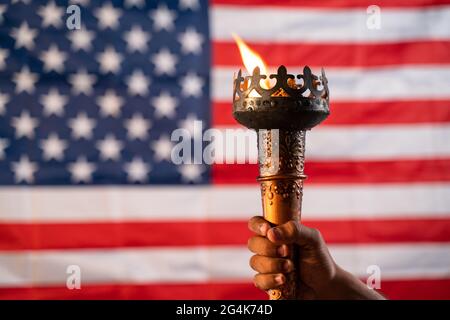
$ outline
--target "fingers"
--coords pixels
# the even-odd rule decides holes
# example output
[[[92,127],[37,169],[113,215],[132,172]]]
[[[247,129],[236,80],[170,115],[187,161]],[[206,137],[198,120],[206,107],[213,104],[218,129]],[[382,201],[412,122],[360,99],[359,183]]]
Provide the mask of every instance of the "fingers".
[[[294,264],[291,260],[287,259],[279,258],[274,258],[258,255],[253,255],[250,260],[250,266],[256,271],[260,273],[268,274],[273,273],[286,273],[290,272],[294,270]]]
[[[270,229],[267,233],[267,237],[271,242],[276,243],[297,243],[299,236],[299,224],[294,221],[290,221],[286,223]]]
[[[255,233],[262,236],[266,236],[267,232],[271,227],[267,220],[266,220],[259,216],[254,216],[249,220],[248,224],[248,228]]]
[[[248,241],[248,249],[252,252],[258,255],[266,256],[271,257],[285,257],[289,255],[289,250],[288,246],[284,244],[280,245],[275,244],[267,239],[266,237],[260,236],[252,236]]]
[[[318,244],[323,241],[319,231],[318,230],[301,225],[296,221],[290,221],[284,224],[270,229],[267,233],[267,238],[275,244],[288,244],[295,243],[301,246],[314,246]]]
[[[255,286],[262,290],[266,290],[275,288],[280,286],[285,283],[286,279],[284,275],[279,273],[277,274],[259,274],[255,275],[254,280],[254,282]]]

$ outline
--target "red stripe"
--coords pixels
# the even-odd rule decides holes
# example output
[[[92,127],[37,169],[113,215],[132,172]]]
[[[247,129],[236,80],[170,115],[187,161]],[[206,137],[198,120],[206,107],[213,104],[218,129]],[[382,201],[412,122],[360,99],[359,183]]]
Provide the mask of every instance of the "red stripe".
[[[250,283],[213,283],[199,284],[195,283],[177,284],[170,284],[164,283],[162,284],[138,285],[122,284],[82,285],[80,290],[70,290],[64,287],[11,288],[0,288],[0,299],[33,299],[37,300],[50,299],[135,299],[139,300],[144,299],[158,299],[162,300],[177,299],[186,299],[190,300],[205,299],[265,299],[267,295],[259,290]]]
[[[429,100],[427,101],[386,101],[364,102],[331,102],[331,114],[322,125],[354,125],[389,124],[439,123],[450,122],[450,100]],[[225,126],[230,127],[239,126],[232,116],[232,107],[231,102],[216,102],[213,103],[212,120],[213,126]]]
[[[376,1],[370,0],[324,0],[320,1],[298,0],[285,0],[281,1],[265,0],[212,0],[209,2],[213,5],[223,5],[246,6],[259,6],[282,7],[294,7],[317,8],[364,8],[375,4],[381,7],[387,8],[392,7],[404,7],[408,8],[413,7],[418,7],[450,4],[448,0],[380,0]]]
[[[336,67],[361,66],[366,67],[411,64],[450,64],[450,41],[430,41],[391,43],[312,43],[257,43],[249,42],[250,47],[260,54],[266,62],[273,66],[283,65],[290,66],[301,66],[308,65],[312,67]],[[242,60],[235,42],[225,42],[213,41],[213,66],[242,66]]]
[[[151,222],[98,223],[8,224],[0,224],[0,250],[6,251],[13,250],[34,250],[67,249],[133,247],[208,246],[231,245],[244,246],[251,234],[247,229],[247,221],[205,221],[201,222],[185,221],[179,222]],[[332,220],[304,221],[304,224],[321,230],[327,243],[332,244],[376,243],[443,242],[450,242],[450,219],[409,219],[385,220],[380,219],[372,220]]]
[[[450,159],[422,159],[420,160],[369,161],[338,161],[334,162],[320,161],[307,161],[304,172],[308,175],[307,184],[330,184],[363,183],[367,184],[380,183],[426,182],[435,182],[450,181]],[[213,164],[211,172],[213,184],[254,184],[258,173],[257,164]]]
[[[7,288],[0,288],[0,299],[98,299],[159,299],[163,300],[174,299],[187,299],[191,300],[206,299],[223,300],[246,299],[267,299],[267,295],[248,282],[230,283],[211,282],[204,284],[189,283],[183,284],[156,284],[142,285],[120,284],[82,285],[81,290],[70,290],[64,287]],[[450,299],[450,279],[415,279],[397,281],[387,280],[381,282],[381,292],[391,299]]]

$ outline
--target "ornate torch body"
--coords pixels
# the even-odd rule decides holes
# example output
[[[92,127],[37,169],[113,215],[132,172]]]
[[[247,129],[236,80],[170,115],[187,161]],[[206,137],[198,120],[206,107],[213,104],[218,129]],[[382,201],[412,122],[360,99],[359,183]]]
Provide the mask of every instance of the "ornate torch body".
[[[234,80],[233,107],[233,116],[240,123],[248,128],[256,130],[258,135],[258,153],[259,175],[257,179],[260,183],[263,212],[264,218],[274,225],[282,224],[290,220],[300,220],[302,199],[303,181],[306,177],[304,173],[305,135],[306,131],[321,123],[329,114],[329,94],[326,78],[323,69],[319,77],[312,74],[309,67],[304,67],[303,73],[296,76],[289,74],[284,66],[280,66],[276,74],[270,74],[269,79],[276,79],[276,83],[270,88],[261,88],[261,82],[267,79],[267,75],[261,75],[258,67],[254,68],[252,76],[243,76],[240,69]],[[274,300],[283,299],[296,299],[298,283],[298,265],[295,271],[289,274],[284,285],[268,292],[270,299]],[[293,245],[291,258],[296,264],[298,252],[297,248]]]

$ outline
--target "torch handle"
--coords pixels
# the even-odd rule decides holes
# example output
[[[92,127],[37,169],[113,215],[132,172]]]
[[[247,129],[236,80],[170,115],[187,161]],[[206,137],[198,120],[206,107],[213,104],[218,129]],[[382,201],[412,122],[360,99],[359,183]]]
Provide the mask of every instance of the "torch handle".
[[[273,129],[271,130],[258,130],[258,137],[259,175],[258,180],[260,183],[263,212],[264,218],[273,225],[278,225],[283,224],[291,220],[299,221],[301,216],[301,212],[303,181],[306,177],[303,172],[304,164],[305,131],[294,131]],[[296,299],[297,295],[298,282],[298,274],[299,270],[298,265],[298,247],[293,245],[290,251],[291,253],[290,259],[294,262],[295,267],[294,271],[286,275],[286,283],[278,288],[270,290],[268,293],[271,300],[281,300]]]

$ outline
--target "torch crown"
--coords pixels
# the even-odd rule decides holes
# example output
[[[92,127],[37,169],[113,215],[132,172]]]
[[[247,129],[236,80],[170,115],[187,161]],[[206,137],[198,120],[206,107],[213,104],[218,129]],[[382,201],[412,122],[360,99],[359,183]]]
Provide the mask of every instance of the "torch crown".
[[[285,66],[280,66],[275,74],[269,75],[268,79],[276,79],[276,83],[269,89],[267,75],[261,75],[259,67],[254,68],[252,76],[243,76],[240,69],[234,80],[233,99],[233,116],[240,123],[251,129],[276,129],[301,130],[310,129],[324,120],[329,114],[329,97],[328,82],[323,69],[320,76],[313,75],[308,65],[303,68],[303,74],[294,75],[288,74]],[[260,83],[265,84],[265,89]]]

